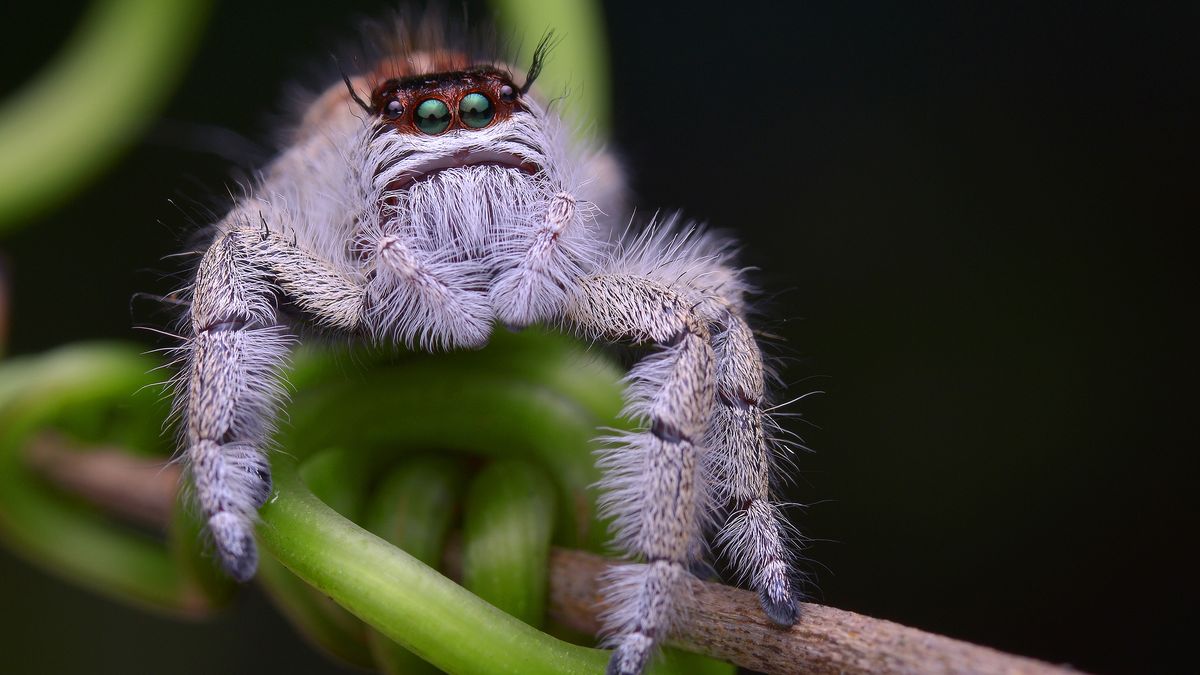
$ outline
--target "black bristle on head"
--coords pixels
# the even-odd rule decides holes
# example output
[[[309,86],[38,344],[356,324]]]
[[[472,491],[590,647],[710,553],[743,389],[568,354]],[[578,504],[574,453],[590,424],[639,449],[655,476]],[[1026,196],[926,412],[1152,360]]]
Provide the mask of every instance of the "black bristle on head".
[[[525,81],[519,90],[521,94],[527,93],[531,88],[536,80],[540,75],[548,53],[556,46],[558,41],[554,39],[554,34],[553,30],[549,30],[542,37],[534,51],[532,62]]]
[[[347,73],[339,67],[340,65],[335,54],[332,58],[339,71],[353,101],[369,114],[373,112],[373,108],[363,100],[355,89]]]

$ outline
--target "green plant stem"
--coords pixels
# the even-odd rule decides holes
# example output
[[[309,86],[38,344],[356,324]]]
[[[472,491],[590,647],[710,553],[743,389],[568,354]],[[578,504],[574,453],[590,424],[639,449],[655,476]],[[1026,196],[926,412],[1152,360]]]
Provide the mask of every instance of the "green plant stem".
[[[447,537],[454,522],[458,499],[462,490],[464,468],[460,462],[448,457],[422,456],[405,460],[392,470],[376,489],[367,508],[364,524],[371,532],[397,546],[430,567],[438,567]],[[377,666],[390,675],[414,675],[440,672],[425,661],[372,628],[368,635],[368,641]]]
[[[493,462],[476,476],[472,482],[464,510],[463,542],[463,585],[481,598],[530,625],[540,629],[545,618],[549,547],[552,532],[555,494],[553,482],[539,467],[522,460],[508,459]]]
[[[281,563],[270,556],[261,556],[256,578],[275,605],[301,635],[325,652],[346,663],[365,669],[375,669],[375,660],[367,642],[367,629],[358,618],[309,585]]]
[[[566,96],[561,102],[567,109],[563,116],[567,119],[582,121],[601,138],[607,133],[611,111],[607,43],[600,3],[590,0],[559,0],[552,2],[541,0],[492,0],[502,24],[521,39],[521,61],[514,65],[522,69],[528,68],[538,37],[553,29],[557,42],[538,82],[538,88],[547,99]]]
[[[162,104],[179,79],[201,31],[210,3],[206,0],[97,0],[66,47],[42,74],[0,107],[0,232],[32,216],[79,187],[103,167],[130,142]]]
[[[563,643],[498,610],[419,561],[337,514],[308,491],[300,478],[294,461],[277,454],[272,465],[278,490],[262,509],[258,535],[265,548],[294,573],[382,633],[449,673],[597,673],[604,669],[607,653]]]
[[[279,608],[298,631],[317,646],[341,660],[365,668],[375,668],[375,660],[368,643],[368,628],[354,616],[300,579],[283,565],[269,556],[262,556],[257,577]],[[356,522],[363,507],[369,480],[365,458],[362,453],[354,453],[341,448],[332,448],[311,454],[300,466],[301,478],[315,496],[340,514]]]
[[[357,523],[362,523],[362,514],[369,491],[371,475],[368,463],[371,458],[364,453],[355,452],[342,447],[332,447],[308,456],[301,464],[301,475],[305,483],[318,498],[339,513]]]
[[[294,420],[338,419],[338,425],[307,425],[281,437],[281,445],[302,459],[312,449],[343,443],[363,453],[374,447],[389,452],[442,448],[493,456],[523,456],[538,461],[554,475],[562,491],[559,541],[569,545],[599,548],[606,535],[597,518],[590,486],[599,478],[591,455],[598,420],[558,394],[512,375],[490,372],[485,363],[467,365],[449,359],[438,362],[423,360],[411,362],[396,370],[377,369],[351,382],[338,382],[298,394],[290,410]]]
[[[562,642],[508,615],[330,509],[304,485],[289,444],[287,452],[273,454],[277,490],[262,511],[260,535],[265,553],[260,574],[294,622],[335,655],[362,666],[372,662],[361,620],[442,669],[456,673],[495,672],[600,672],[608,654]],[[522,359],[502,341],[499,349],[460,360],[413,358],[400,369],[377,368],[342,392],[334,382],[300,392],[291,434],[298,448],[294,456],[314,457],[307,471],[330,500],[353,512],[360,510],[359,498],[344,492],[364,490],[374,469],[400,452],[436,446],[504,458],[522,457],[575,472],[590,465],[590,442],[596,418],[586,405],[576,405],[512,367]],[[24,440],[47,424],[64,421],[84,435],[124,433],[137,416],[153,416],[133,392],[151,380],[151,361],[122,346],[90,345],[59,350],[36,358],[15,359],[0,366],[0,532],[18,550],[73,579],[116,597],[180,611],[211,606],[195,568],[177,563],[158,542],[125,530],[40,484],[19,459]],[[358,436],[377,442],[352,451],[313,452],[326,432],[343,441]],[[575,380],[553,386],[608,388],[616,379],[583,369]],[[177,514],[172,539],[193,537],[197,524]],[[103,424],[97,411],[126,409],[116,426]],[[549,525],[545,505],[526,515],[544,520],[537,541],[544,542]],[[653,672],[689,672],[669,655]],[[530,489],[493,503],[501,511],[521,502]],[[380,423],[397,410],[405,411],[403,424]],[[594,511],[586,510],[585,525],[594,526]],[[336,430],[321,421],[338,419]],[[582,475],[563,482],[577,485]],[[415,508],[412,516],[429,520]],[[557,372],[544,366],[541,375]]]

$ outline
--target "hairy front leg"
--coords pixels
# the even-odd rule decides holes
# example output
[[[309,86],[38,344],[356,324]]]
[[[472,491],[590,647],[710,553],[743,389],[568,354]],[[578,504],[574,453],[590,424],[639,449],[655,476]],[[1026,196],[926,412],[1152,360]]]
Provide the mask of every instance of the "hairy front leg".
[[[658,225],[652,226],[624,242],[618,267],[655,280],[680,295],[711,330],[716,370],[716,397],[703,444],[703,466],[712,512],[725,515],[716,526],[716,541],[735,570],[758,592],[764,612],[775,622],[786,626],[796,621],[797,607],[789,526],[771,497],[772,449],[764,427],[770,420],[764,408],[764,363],[753,333],[744,318],[747,287],[740,270],[727,264],[732,243],[694,227],[682,226],[673,217]]]
[[[656,644],[669,634],[680,611],[690,559],[701,541],[704,489],[697,459],[713,403],[713,356],[707,329],[680,296],[663,284],[637,276],[613,274],[584,278],[567,316],[593,338],[657,344],[661,350],[639,362],[630,372],[627,413],[646,424],[644,430],[618,438],[617,446],[607,451],[601,463],[606,472],[602,504],[607,514],[613,516],[618,545],[643,559],[644,563],[617,567],[609,578],[605,594],[609,610],[604,621],[615,649],[607,672],[631,675],[642,672]]]
[[[716,403],[709,428],[708,441],[716,499],[731,509],[716,538],[730,561],[758,593],[762,609],[778,625],[790,626],[797,620],[797,606],[793,589],[791,552],[785,534],[785,521],[770,495],[770,450],[764,428],[763,394],[764,380],[762,356],[750,328],[739,315],[728,309],[721,320],[721,328],[714,336],[717,370]]]
[[[184,347],[188,360],[177,394],[186,413],[184,427],[192,483],[196,498],[225,570],[241,582],[253,576],[258,562],[252,529],[257,510],[270,494],[270,472],[265,454],[277,408],[284,395],[278,376],[294,338],[276,321],[276,292],[281,290],[324,325],[344,329],[355,329],[361,309],[362,289],[331,267],[273,233],[261,229],[243,228],[222,233],[202,258],[194,286],[190,317],[191,337]]]

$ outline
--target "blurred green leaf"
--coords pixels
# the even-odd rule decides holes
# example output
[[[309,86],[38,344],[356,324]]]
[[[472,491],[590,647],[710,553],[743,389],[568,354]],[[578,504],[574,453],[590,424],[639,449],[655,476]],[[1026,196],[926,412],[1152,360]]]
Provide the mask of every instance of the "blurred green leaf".
[[[206,0],[96,0],[67,46],[35,80],[0,106],[0,233],[19,224],[68,197],[112,161],[131,142],[162,105],[179,80],[205,23],[210,3]]]
[[[611,114],[609,66],[603,17],[600,3],[589,0],[561,0],[550,2],[539,0],[493,0],[501,23],[517,37],[521,46],[517,67],[527,68],[540,37],[553,31],[554,48],[538,81],[538,88],[546,98],[555,99],[567,95],[560,104],[567,110],[563,117],[583,125],[579,131],[592,131],[601,138],[608,132]]]

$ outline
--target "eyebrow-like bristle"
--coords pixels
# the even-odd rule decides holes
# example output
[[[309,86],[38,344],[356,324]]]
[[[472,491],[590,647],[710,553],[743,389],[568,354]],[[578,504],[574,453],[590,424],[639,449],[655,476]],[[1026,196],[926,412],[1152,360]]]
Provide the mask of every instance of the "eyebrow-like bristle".
[[[539,77],[544,66],[545,60],[549,52],[558,44],[558,40],[554,40],[554,34],[553,30],[549,30],[543,35],[534,51],[532,62],[525,81],[520,89],[521,94],[526,94],[531,88],[538,77]]]
[[[363,100],[355,89],[352,82],[347,74],[343,70],[342,74],[342,78],[353,101],[368,113],[372,113],[373,111],[372,107]]]

